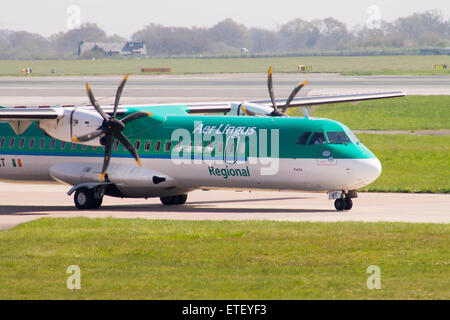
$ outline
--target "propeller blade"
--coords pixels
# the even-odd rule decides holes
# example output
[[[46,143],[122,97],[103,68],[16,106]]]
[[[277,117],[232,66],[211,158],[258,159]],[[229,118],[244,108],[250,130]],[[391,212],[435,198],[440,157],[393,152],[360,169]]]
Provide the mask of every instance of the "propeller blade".
[[[100,181],[103,181],[106,174],[107,169],[108,169],[111,157],[112,147],[113,142],[114,138],[109,134],[108,133],[105,137],[105,153],[103,165],[102,172],[100,176]]]
[[[297,94],[308,82],[307,80],[303,82],[298,84],[294,89],[287,100],[285,105],[282,110],[283,113],[285,113],[288,107],[294,98]]]
[[[277,112],[276,102],[275,99],[273,89],[272,74],[273,70],[271,65],[269,68],[268,75],[268,89],[271,101],[275,112]]]
[[[141,166],[141,162],[138,154],[135,148],[128,139],[129,138],[125,137],[121,132],[115,135],[115,136],[127,149],[133,156],[137,162],[139,166]]]
[[[116,93],[116,96],[114,105],[114,109],[112,117],[114,117],[115,119],[117,111],[121,95],[126,82],[129,76],[129,74],[127,74],[122,81]]]
[[[86,84],[87,93],[91,103],[99,114],[100,114],[105,121],[107,121],[110,119],[100,107],[96,101],[90,86],[88,82]]]
[[[78,137],[74,137],[71,139],[75,142],[84,142],[92,140],[96,138],[102,134],[103,134],[103,129],[97,129],[97,130],[93,132],[83,136]]]
[[[140,118],[146,117],[153,116],[153,114],[149,112],[136,112],[130,115],[129,115],[121,120],[124,124],[126,124],[132,121],[136,120]]]

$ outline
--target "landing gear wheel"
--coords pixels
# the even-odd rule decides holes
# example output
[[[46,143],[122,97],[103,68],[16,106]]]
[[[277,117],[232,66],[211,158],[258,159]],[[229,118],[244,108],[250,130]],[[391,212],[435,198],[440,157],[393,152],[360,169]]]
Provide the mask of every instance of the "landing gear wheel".
[[[163,205],[180,205],[185,204],[185,203],[187,199],[187,194],[183,194],[181,195],[172,196],[166,197],[161,197],[160,199]]]
[[[75,192],[74,201],[76,207],[81,210],[92,209],[96,209],[100,208],[103,199],[102,197],[98,198],[95,197],[95,191],[87,188],[81,188]]]
[[[345,199],[336,199],[334,203],[334,205],[337,211],[343,211],[346,207],[347,203]]]
[[[353,202],[350,198],[346,198],[345,201],[345,205],[346,203],[344,210],[348,210],[347,211],[352,209],[353,203]]]

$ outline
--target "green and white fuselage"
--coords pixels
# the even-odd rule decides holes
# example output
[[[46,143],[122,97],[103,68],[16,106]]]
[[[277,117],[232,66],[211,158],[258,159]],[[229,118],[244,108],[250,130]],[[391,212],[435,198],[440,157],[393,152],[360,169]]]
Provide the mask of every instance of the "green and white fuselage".
[[[364,186],[375,180],[381,172],[381,165],[377,158],[355,137],[347,127],[336,121],[318,118],[302,118],[242,116],[187,115],[185,106],[165,106],[121,107],[125,110],[121,117],[140,111],[148,112],[150,116],[133,121],[125,128],[124,133],[134,145],[139,153],[142,164],[139,168],[130,154],[119,144],[115,142],[108,174],[109,181],[115,185],[123,197],[157,197],[180,194],[195,189],[212,189],[217,188],[316,191],[353,190]],[[35,122],[22,135],[17,135],[8,124],[0,124],[0,179],[20,181],[59,181],[73,185],[98,181],[104,155],[104,151],[99,141],[86,145],[64,142],[46,135]],[[162,182],[154,183],[154,177],[163,178]]]
[[[315,105],[340,102],[348,102],[405,96],[403,92],[387,92],[367,94],[320,96],[293,98],[307,82],[303,82],[296,86],[288,99],[274,99],[272,87],[272,71],[270,67],[268,78],[270,100],[260,100],[236,102],[157,105],[119,105],[119,100],[128,75],[124,78],[117,91],[114,106],[99,106],[88,83],[86,87],[92,107],[36,107],[0,108],[0,180],[15,181],[57,181],[74,186],[68,193],[75,193],[75,205],[81,209],[100,208],[104,195],[137,198],[160,197],[164,205],[184,204],[188,192],[197,189],[254,189],[328,192],[337,210],[350,210],[357,189],[374,181],[381,174],[381,165],[377,158],[361,143],[345,125],[333,120],[309,117],[308,108]],[[289,118],[285,113],[288,107],[303,107],[305,118]]]

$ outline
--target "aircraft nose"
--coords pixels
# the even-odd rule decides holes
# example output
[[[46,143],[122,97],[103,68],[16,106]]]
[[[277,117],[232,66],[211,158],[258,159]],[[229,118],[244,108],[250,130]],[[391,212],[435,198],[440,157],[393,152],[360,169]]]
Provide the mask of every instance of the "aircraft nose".
[[[372,159],[368,159],[368,161],[365,161],[364,170],[364,179],[367,184],[369,184],[376,180],[380,175],[382,171],[382,166],[378,158],[374,158]]]

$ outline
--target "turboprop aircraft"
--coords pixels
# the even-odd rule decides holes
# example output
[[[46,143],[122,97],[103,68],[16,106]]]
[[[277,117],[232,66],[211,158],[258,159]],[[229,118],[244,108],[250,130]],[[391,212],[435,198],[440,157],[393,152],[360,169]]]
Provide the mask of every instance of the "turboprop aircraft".
[[[298,84],[287,99],[274,99],[271,67],[268,74],[268,88],[270,100],[239,101],[208,103],[190,103],[147,105],[118,105],[128,76],[125,77],[118,88],[113,106],[99,106],[90,85],[86,84],[87,93],[92,106],[13,107],[0,109],[0,179],[8,181],[56,181],[73,186],[67,194],[73,195],[76,207],[80,209],[99,209],[104,196],[131,198],[159,197],[163,205],[181,205],[186,202],[188,193],[193,190],[227,189],[246,190],[258,189],[327,192],[338,211],[351,210],[357,189],[373,182],[381,173],[381,163],[344,124],[329,119],[310,117],[309,107],[322,104],[399,97],[406,95],[402,91],[344,95],[295,97],[307,81]],[[303,107],[304,117],[288,117],[285,111],[295,107]]]

